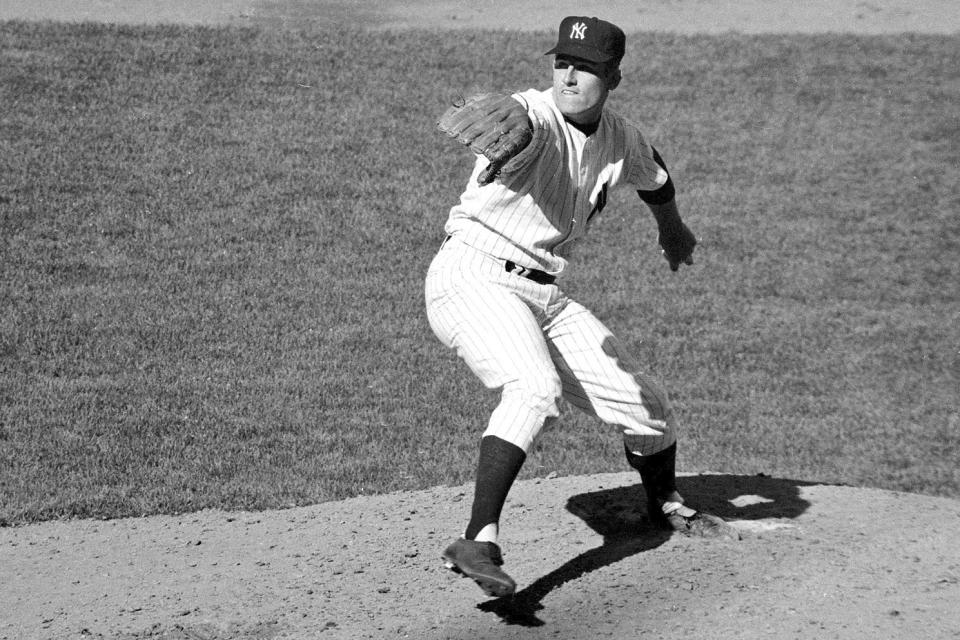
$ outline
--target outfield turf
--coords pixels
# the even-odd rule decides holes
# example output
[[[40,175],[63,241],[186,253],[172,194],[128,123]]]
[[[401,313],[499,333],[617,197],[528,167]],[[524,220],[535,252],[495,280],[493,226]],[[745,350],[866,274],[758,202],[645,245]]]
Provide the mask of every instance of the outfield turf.
[[[543,86],[549,68],[527,39],[508,32],[342,32],[196,27],[122,27],[4,22],[0,35],[0,523],[177,512],[207,507],[261,509],[471,480],[478,436],[496,399],[431,334],[422,310],[422,276],[443,235],[442,223],[469,171],[469,155],[433,129],[436,118],[455,94]],[[701,240],[695,267],[671,274],[656,248],[654,225],[631,193],[615,197],[580,248],[564,287],[618,332],[669,389],[681,420],[680,470],[750,473],[960,497],[960,144],[960,39],[948,36],[684,36],[642,33],[633,47],[648,56],[631,66],[610,103],[642,126],[672,169],[682,212]],[[533,451],[523,477],[626,470],[617,433],[569,410]]]

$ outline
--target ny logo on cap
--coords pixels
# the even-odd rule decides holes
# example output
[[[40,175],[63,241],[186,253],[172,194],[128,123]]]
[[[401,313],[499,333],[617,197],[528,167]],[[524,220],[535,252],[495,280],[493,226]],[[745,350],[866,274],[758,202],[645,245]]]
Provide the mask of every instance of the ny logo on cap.
[[[587,27],[586,23],[580,22],[573,24],[569,38],[574,39],[585,40],[585,34]]]

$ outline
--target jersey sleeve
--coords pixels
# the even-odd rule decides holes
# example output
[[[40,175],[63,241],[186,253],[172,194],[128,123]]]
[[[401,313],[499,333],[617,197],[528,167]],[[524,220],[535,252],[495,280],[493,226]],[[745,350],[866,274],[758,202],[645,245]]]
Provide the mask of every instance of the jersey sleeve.
[[[669,175],[665,168],[656,160],[656,154],[654,150],[637,127],[625,122],[624,129],[624,135],[626,143],[626,152],[624,172],[624,181],[640,191],[656,191],[666,184],[669,179]]]
[[[500,170],[500,174],[511,174],[519,172],[531,164],[531,161],[541,153],[548,138],[548,124],[546,120],[532,105],[532,101],[537,94],[534,90],[514,94],[511,96],[526,108],[533,130],[533,136],[529,144],[518,154],[504,165]]]

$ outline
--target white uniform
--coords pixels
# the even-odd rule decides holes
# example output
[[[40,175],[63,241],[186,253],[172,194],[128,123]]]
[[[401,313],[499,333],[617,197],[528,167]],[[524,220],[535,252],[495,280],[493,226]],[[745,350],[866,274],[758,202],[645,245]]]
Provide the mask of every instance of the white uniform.
[[[518,163],[522,167],[485,186],[477,186],[476,177],[487,163],[480,157],[459,203],[451,209],[445,229],[449,235],[428,270],[425,289],[428,320],[439,339],[457,353],[488,388],[502,388],[501,402],[492,415],[484,436],[494,435],[528,451],[546,421],[558,415],[557,401],[561,396],[578,408],[624,430],[628,448],[644,456],[662,450],[676,442],[672,416],[666,396],[654,381],[642,374],[620,341],[586,308],[566,296],[556,283],[543,284],[507,269],[528,268],[558,276],[567,268],[567,250],[605,205],[609,191],[621,185],[652,192],[666,183],[668,176],[639,130],[613,111],[605,108],[597,130],[589,137],[567,123],[553,101],[551,91],[530,90],[514,95],[526,105],[537,135]]]

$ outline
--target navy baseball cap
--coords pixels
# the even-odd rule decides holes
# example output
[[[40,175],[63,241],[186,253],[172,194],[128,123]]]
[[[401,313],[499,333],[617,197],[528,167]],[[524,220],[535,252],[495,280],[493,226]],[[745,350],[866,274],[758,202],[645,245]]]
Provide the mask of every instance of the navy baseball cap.
[[[559,29],[557,45],[545,54],[567,55],[598,63],[622,60],[625,53],[625,34],[620,28],[613,24],[595,17],[569,16],[562,20]]]

